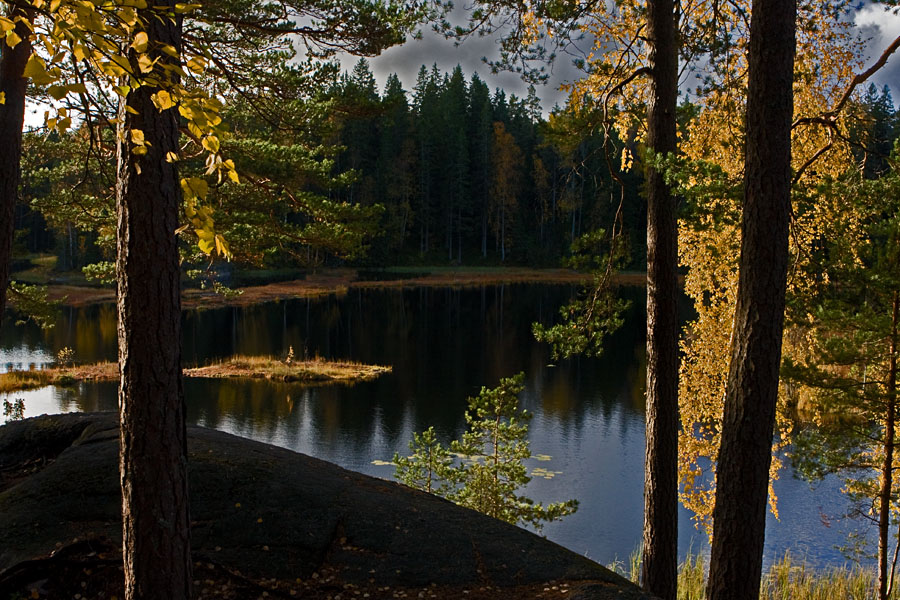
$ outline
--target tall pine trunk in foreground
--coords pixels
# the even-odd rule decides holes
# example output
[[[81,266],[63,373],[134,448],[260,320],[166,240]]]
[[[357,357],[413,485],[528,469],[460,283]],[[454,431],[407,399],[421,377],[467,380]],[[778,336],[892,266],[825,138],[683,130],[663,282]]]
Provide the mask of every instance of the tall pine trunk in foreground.
[[[884,428],[884,453],[881,471],[881,481],[879,515],[879,548],[878,553],[879,575],[879,600],[888,600],[893,582],[893,567],[889,568],[890,541],[889,534],[891,511],[891,501],[893,489],[893,476],[897,411],[897,387],[898,323],[900,319],[900,293],[894,291],[892,295],[891,310],[892,317],[889,339],[889,357],[886,387],[886,412]]]
[[[181,377],[180,276],[176,232],[182,195],[175,165],[166,160],[168,152],[178,152],[178,131],[175,108],[160,112],[150,98],[158,89],[151,84],[130,91],[119,114],[124,123],[118,150],[117,213],[118,254],[117,261],[118,325],[120,385],[120,474],[123,498],[123,531],[126,599],[180,600],[191,596],[191,570],[187,479],[185,415]],[[167,9],[174,12],[175,0],[169,0],[154,8],[140,11],[149,41],[149,55],[163,63],[177,60],[157,50],[162,43],[180,50],[181,18],[162,14]],[[143,131],[146,153],[142,155],[131,134],[136,130]],[[148,77],[171,77],[156,66]]]
[[[647,227],[647,352],[646,439],[642,575],[643,589],[665,600],[674,600],[676,596],[677,540],[677,461],[678,409],[678,327],[676,309],[677,287],[677,227],[674,198],[662,172],[649,168],[645,188],[648,206]],[[648,30],[651,43],[651,100],[648,117],[648,147],[656,154],[673,154],[677,151],[676,126],[678,48],[674,0],[651,0],[648,4]]]
[[[742,236],[738,292],[725,401],[722,439],[717,466],[716,497],[707,599],[712,600],[757,600],[759,595],[770,463],[780,365],[785,302],[791,178],[791,127],[793,108],[792,87],[796,24],[796,0],[753,0],[750,39]]]
[[[20,169],[22,149],[22,132],[24,120],[27,79],[23,75],[26,63],[32,52],[31,32],[26,23],[19,21],[14,31],[21,40],[13,47],[8,46],[8,37],[0,39],[0,89],[5,101],[0,106],[0,319],[5,311],[14,229],[14,212],[20,181]],[[20,15],[30,20],[30,15],[17,7],[8,14],[9,19]]]

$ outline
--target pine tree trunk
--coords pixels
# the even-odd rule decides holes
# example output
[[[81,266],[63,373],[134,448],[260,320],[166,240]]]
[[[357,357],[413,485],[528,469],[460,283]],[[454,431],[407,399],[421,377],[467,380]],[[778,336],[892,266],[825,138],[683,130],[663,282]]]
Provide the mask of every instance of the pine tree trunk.
[[[746,130],[745,176],[739,280],[721,444],[717,468],[716,500],[707,599],[712,600],[757,600],[759,595],[769,475],[781,355],[788,253],[788,236],[791,178],[790,132],[793,108],[792,86],[796,23],[796,0],[753,0],[749,55],[749,83]]]
[[[5,96],[5,101],[0,107],[0,319],[6,307],[7,288],[9,280],[13,238],[14,234],[14,215],[20,181],[20,170],[22,150],[22,132],[24,120],[27,79],[23,77],[24,68],[32,52],[32,46],[29,38],[31,31],[25,23],[20,22],[16,24],[15,32],[22,39],[13,49],[6,45],[5,37],[1,42],[2,48],[0,55],[0,90]],[[20,14],[30,20],[31,15],[20,9],[15,9],[7,15],[11,18]]]
[[[458,229],[457,249],[458,259],[458,264],[462,266],[462,239],[463,231],[462,222],[461,207],[458,210],[458,219],[457,223]]]
[[[674,199],[662,172],[648,168],[646,189],[648,207],[647,228],[648,274],[647,279],[647,362],[646,433],[642,583],[643,589],[665,600],[675,600],[677,581],[677,504],[678,367],[677,278],[677,226]],[[648,146],[655,153],[675,153],[677,149],[676,124],[678,54],[674,0],[652,0],[648,5],[648,21],[652,50],[651,101],[648,117]]]
[[[487,211],[487,207],[485,206],[482,213],[482,228],[481,245],[481,249],[482,257],[485,258],[487,257],[487,238],[488,226]]]
[[[181,195],[176,167],[165,160],[168,151],[177,152],[179,135],[175,109],[160,113],[151,102],[152,87],[146,86],[130,92],[125,102],[137,114],[120,110],[125,134],[118,150],[117,214],[118,241],[117,274],[120,388],[120,475],[123,497],[123,532],[126,599],[178,600],[190,597],[192,584],[189,531],[185,413],[181,376],[180,270],[176,234]],[[151,48],[156,41],[181,49],[181,26],[146,9],[142,11]],[[135,155],[129,131],[140,129],[149,145],[146,155]],[[162,54],[160,62],[173,60]]]
[[[892,299],[892,321],[890,339],[890,352],[887,385],[887,408],[885,420],[884,458],[882,468],[879,515],[879,600],[888,600],[890,594],[889,569],[889,537],[891,496],[893,491],[892,474],[894,459],[896,419],[896,405],[897,397],[896,390],[898,338],[898,317],[900,317],[900,294],[895,290]]]
[[[501,235],[500,239],[501,247],[501,262],[505,262],[505,217],[506,209],[505,211],[505,204],[501,209]]]

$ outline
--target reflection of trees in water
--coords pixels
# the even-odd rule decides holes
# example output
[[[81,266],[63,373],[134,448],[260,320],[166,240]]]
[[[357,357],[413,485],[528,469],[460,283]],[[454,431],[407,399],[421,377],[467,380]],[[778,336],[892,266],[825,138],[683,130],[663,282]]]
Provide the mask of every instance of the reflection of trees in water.
[[[101,382],[81,382],[72,387],[51,388],[54,401],[60,411],[96,412],[113,411],[118,411],[117,390],[117,381],[103,381]]]
[[[41,360],[52,362],[58,351],[66,346],[75,350],[75,360],[81,362],[93,362],[116,359],[116,315],[114,305],[95,305],[86,307],[63,307],[52,329],[43,330],[33,322],[17,323],[15,319],[10,318],[4,319],[4,325],[0,331],[0,347],[8,351],[14,349],[24,350],[28,353],[42,356]]]
[[[466,398],[518,371],[526,371],[527,392],[524,397],[529,409],[550,416],[565,428],[581,426],[586,414],[602,413],[605,419],[626,405],[628,411],[642,411],[643,385],[641,342],[643,338],[642,301],[636,298],[632,317],[610,340],[609,350],[601,359],[564,361],[550,369],[548,349],[534,341],[530,325],[537,320],[549,326],[558,316],[558,308],[573,294],[574,287],[514,284],[473,288],[354,289],[341,297],[290,300],[253,306],[190,310],[184,313],[185,364],[204,364],[236,353],[282,355],[293,345],[295,353],[392,365],[395,372],[372,382],[349,387],[304,388],[300,385],[257,380],[187,380],[185,384],[189,421],[262,439],[298,440],[297,444],[330,447],[343,444],[350,453],[366,452],[374,441],[404,448],[410,432],[434,426],[441,435],[458,436],[463,429]],[[78,361],[90,356],[115,358],[115,310],[111,305],[67,310],[59,327],[44,335],[33,329],[10,332],[4,327],[4,340],[17,336],[53,348],[73,345]],[[114,383],[85,385],[68,399],[81,410],[116,409]],[[312,437],[300,443],[300,435]]]

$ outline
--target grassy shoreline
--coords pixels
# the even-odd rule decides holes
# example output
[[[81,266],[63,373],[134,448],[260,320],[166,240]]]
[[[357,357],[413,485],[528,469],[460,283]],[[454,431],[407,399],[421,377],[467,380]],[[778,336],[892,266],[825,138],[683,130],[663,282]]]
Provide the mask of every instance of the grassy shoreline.
[[[373,379],[392,370],[390,366],[372,365],[343,361],[331,361],[320,359],[287,362],[271,357],[236,356],[224,361],[203,367],[183,369],[184,377],[205,378],[262,378],[279,381],[315,384],[341,383],[352,384]],[[38,370],[16,371],[0,374],[0,394],[6,394],[53,385],[64,386],[83,381],[114,380],[118,378],[118,366],[113,361],[95,364],[65,367],[51,367]]]
[[[787,552],[784,556],[774,562],[764,571],[760,586],[760,600],[877,600],[877,573],[875,567],[867,568],[857,564],[841,566],[815,567]],[[708,573],[708,556],[701,554],[689,554],[678,568],[677,600],[705,600],[706,588]],[[607,567],[635,583],[639,580],[641,569],[641,559],[639,553],[634,553],[626,565],[619,561]],[[900,591],[896,585],[890,598],[896,600],[900,597]]]
[[[459,288],[521,283],[572,284],[590,283],[591,275],[566,269],[539,269],[518,267],[397,267],[375,271],[358,271],[354,269],[325,269],[297,280],[275,282],[239,288],[242,294],[227,298],[207,290],[187,289],[182,294],[183,307],[190,308],[204,306],[244,306],[262,302],[293,298],[313,298],[333,294],[341,294],[353,289],[397,289],[413,287],[448,287]],[[48,297],[70,306],[81,306],[115,301],[114,289],[71,285],[50,284],[48,288]],[[626,272],[616,276],[616,284],[630,286],[644,286],[646,281],[646,273]],[[376,280],[365,276],[373,274],[377,275]]]

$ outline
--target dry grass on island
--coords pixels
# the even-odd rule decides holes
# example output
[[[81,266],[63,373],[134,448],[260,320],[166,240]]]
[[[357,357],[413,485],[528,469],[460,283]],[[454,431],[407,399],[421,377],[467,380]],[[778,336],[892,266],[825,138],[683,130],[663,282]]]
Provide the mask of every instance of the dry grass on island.
[[[392,367],[341,361],[330,361],[318,358],[310,360],[283,360],[271,357],[247,356],[235,356],[222,362],[203,367],[184,369],[184,377],[211,378],[229,378],[233,377],[258,378],[287,382],[305,382],[313,384],[334,383],[350,384],[374,379],[382,374],[392,372]],[[85,381],[114,380],[118,378],[118,363],[106,362],[87,365],[49,367],[24,371],[16,371],[0,374],[0,395],[48,386],[63,386]]]
[[[391,372],[392,368],[388,366],[372,365],[354,362],[330,361],[319,358],[308,360],[283,360],[270,357],[235,356],[225,361],[203,367],[184,369],[184,375],[188,377],[221,378],[233,377],[262,378],[286,382],[335,383],[353,383],[372,380],[382,374]]]
[[[56,366],[24,371],[12,371],[0,374],[0,394],[4,394],[49,386],[65,386],[81,381],[113,380],[118,378],[118,363],[108,362],[76,366]]]

